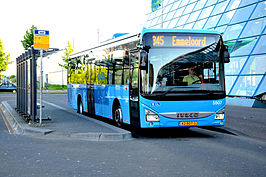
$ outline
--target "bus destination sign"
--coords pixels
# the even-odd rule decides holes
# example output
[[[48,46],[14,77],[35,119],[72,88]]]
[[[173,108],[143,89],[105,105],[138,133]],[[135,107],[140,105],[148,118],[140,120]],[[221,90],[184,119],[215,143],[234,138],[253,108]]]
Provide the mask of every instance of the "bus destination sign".
[[[174,47],[179,46],[196,47],[202,47],[206,46],[206,36],[198,37],[194,37],[190,35],[188,36],[179,36],[175,35],[171,36],[157,35],[152,35],[152,42],[153,40],[152,46],[157,47],[167,47],[171,46]]]
[[[205,47],[216,42],[219,35],[215,34],[196,34],[190,33],[192,34],[174,33],[169,34],[163,33],[148,33],[144,35],[145,45],[147,45],[155,48],[162,47],[193,47],[200,48]]]

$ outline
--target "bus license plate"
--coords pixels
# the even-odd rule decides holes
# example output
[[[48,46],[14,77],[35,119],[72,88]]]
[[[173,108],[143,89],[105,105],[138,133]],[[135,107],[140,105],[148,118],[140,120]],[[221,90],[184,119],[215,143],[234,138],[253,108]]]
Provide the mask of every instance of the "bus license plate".
[[[197,126],[197,121],[182,121],[181,123],[180,121],[180,126]]]

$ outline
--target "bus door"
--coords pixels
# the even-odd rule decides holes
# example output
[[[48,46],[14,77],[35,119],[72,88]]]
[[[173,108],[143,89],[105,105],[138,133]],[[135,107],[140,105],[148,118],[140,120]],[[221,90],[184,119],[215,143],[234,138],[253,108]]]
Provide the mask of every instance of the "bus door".
[[[94,82],[95,80],[94,65],[90,60],[87,65],[88,78],[87,83],[87,96],[88,112],[90,114],[95,114],[95,109],[94,92]]]
[[[139,56],[139,52],[137,51],[133,51],[129,53],[130,58],[130,62],[129,60],[130,66],[130,73],[129,78],[130,76],[129,83],[129,98],[130,116],[130,123],[135,126],[140,127],[139,104],[139,91],[138,76]]]

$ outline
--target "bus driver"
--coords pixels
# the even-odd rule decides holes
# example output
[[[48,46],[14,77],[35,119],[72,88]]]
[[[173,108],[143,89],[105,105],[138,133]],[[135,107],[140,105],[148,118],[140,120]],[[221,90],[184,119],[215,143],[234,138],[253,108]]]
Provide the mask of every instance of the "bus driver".
[[[201,79],[197,76],[196,76],[193,68],[190,68],[189,71],[189,75],[188,75],[183,78],[183,82],[187,82],[188,84],[188,85],[197,83],[201,83]]]

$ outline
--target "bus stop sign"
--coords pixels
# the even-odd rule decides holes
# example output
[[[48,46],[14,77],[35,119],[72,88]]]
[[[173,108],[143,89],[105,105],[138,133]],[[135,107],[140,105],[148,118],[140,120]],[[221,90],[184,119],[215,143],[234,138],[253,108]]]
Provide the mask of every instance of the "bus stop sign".
[[[45,30],[35,30],[34,33],[34,49],[41,50],[45,49],[49,49],[49,31]]]

